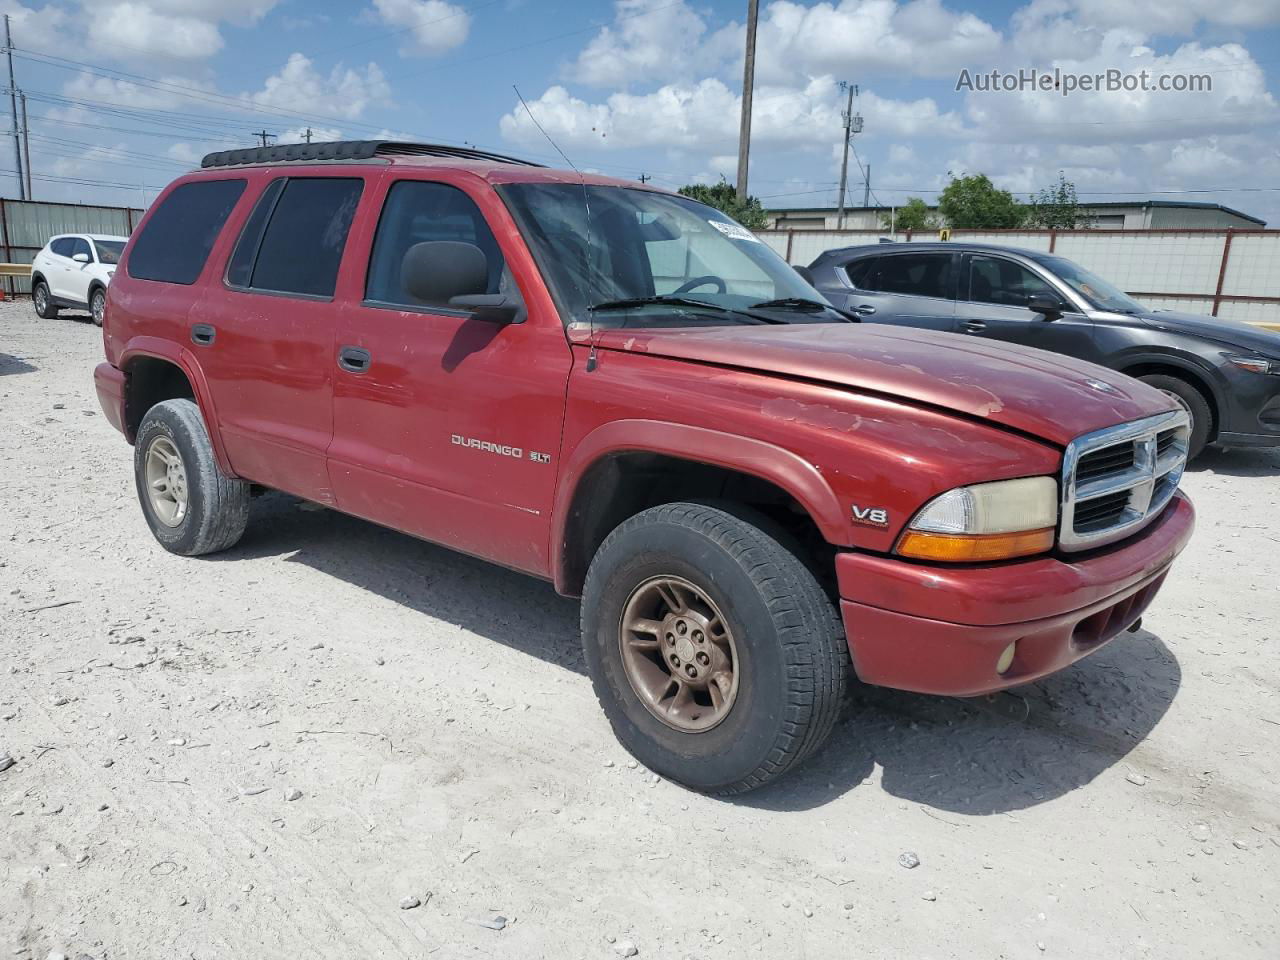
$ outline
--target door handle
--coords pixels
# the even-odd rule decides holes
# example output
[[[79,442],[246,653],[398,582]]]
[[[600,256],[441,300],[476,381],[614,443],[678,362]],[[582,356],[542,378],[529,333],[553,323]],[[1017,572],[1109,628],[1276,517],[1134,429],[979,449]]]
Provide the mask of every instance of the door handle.
[[[966,320],[963,324],[964,331],[972,333],[980,333],[986,329],[986,325],[984,321],[980,320]]]
[[[877,309],[872,305],[864,304],[853,308],[853,312],[859,315],[864,316],[875,314]]]
[[[356,374],[366,373],[371,367],[371,356],[370,352],[362,348],[351,346],[344,346],[339,349],[338,364],[345,371]]]
[[[216,330],[212,325],[200,323],[192,325],[191,332],[191,341],[197,345],[206,346],[213,344],[216,336]]]

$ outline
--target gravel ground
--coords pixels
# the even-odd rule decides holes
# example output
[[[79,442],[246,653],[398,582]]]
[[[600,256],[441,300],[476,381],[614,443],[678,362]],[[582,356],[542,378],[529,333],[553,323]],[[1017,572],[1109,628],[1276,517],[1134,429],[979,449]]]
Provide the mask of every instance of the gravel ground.
[[[827,750],[777,787],[729,802],[696,796],[635,766],[611,736],[582,669],[573,604],[547,585],[277,494],[255,500],[249,533],[235,550],[206,560],[171,557],[151,540],[132,490],[130,449],[100,415],[90,372],[102,353],[99,332],[82,317],[43,322],[22,302],[0,305],[0,746],[15,761],[0,778],[0,955],[43,960],[54,950],[73,958],[552,957],[774,958],[1276,957],[1280,892],[1280,638],[1277,558],[1280,452],[1213,452],[1184,481],[1200,512],[1200,528],[1139,633],[1123,637],[1067,672],[1009,694],[972,702],[857,689]]]

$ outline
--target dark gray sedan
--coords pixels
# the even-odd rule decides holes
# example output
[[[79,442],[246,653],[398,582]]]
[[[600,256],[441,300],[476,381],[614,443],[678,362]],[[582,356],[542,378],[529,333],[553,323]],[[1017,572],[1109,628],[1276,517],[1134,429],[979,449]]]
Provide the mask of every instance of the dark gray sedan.
[[[1193,423],[1190,454],[1195,455],[1208,443],[1236,446],[1280,446],[1280,335],[1230,320],[1148,308],[1074,262],[1052,254],[989,245],[915,242],[858,246],[826,251],[810,264],[814,285],[837,307],[859,316],[863,321],[919,327],[1017,343],[1077,357],[1135,376],[1175,397],[1189,410]]]

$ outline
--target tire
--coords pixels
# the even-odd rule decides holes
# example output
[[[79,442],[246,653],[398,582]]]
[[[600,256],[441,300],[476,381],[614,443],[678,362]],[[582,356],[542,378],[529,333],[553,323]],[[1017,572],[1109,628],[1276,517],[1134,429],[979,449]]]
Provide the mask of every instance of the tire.
[[[698,503],[674,503],[652,508],[625,521],[606,538],[590,565],[583,591],[582,632],[586,663],[594,688],[618,740],[651,770],[691,788],[718,796],[754,790],[787,772],[817,749],[831,732],[843,700],[849,669],[847,647],[835,608],[809,569],[770,532],[766,521],[752,522],[751,514]],[[636,655],[647,677],[673,672],[665,660],[680,650],[667,626],[681,623],[667,603],[633,621],[630,613],[658,584],[670,581],[701,593],[702,601],[688,604],[719,616],[727,629],[733,663],[731,690],[720,690],[721,712],[715,720],[716,705],[689,704],[679,724],[712,724],[704,729],[683,729],[660,716],[624,649],[624,639],[648,643],[646,631],[623,631],[623,623],[639,622],[654,626],[652,649]]]
[[[90,310],[94,324],[100,328],[103,324],[103,320],[105,315],[106,299],[106,291],[102,288],[97,288],[91,293],[90,300]]]
[[[1179,377],[1161,374],[1152,374],[1138,378],[1143,382],[1171,396],[1187,410],[1191,417],[1191,432],[1188,450],[1188,461],[1192,460],[1200,454],[1208,442],[1213,426],[1213,412],[1205,396],[1196,386]]]
[[[47,284],[42,280],[38,280],[34,285],[32,291],[33,306],[38,317],[42,319],[56,319],[59,314],[59,309],[53,302]]]
[[[168,551],[185,556],[197,556],[227,549],[239,541],[247,525],[251,484],[224,476],[217,466],[207,430],[197,404],[190,399],[173,399],[156,404],[144,416],[135,441],[135,480],[142,511],[157,541]],[[175,497],[172,509],[162,492],[153,497],[150,489],[162,473],[165,488],[178,490],[185,497]],[[171,471],[163,465],[164,461],[176,455],[179,464]],[[185,505],[178,510],[178,499],[185,499]]]

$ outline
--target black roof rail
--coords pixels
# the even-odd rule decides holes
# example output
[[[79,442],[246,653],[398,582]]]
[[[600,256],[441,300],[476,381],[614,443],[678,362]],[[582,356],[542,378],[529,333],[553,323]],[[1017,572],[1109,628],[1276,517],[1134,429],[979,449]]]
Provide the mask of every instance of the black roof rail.
[[[362,140],[289,144],[221,151],[208,154],[200,161],[203,169],[258,164],[318,161],[360,161],[393,156],[426,156],[447,158],[480,160],[529,166],[543,166],[527,160],[465,147],[380,140]]]

